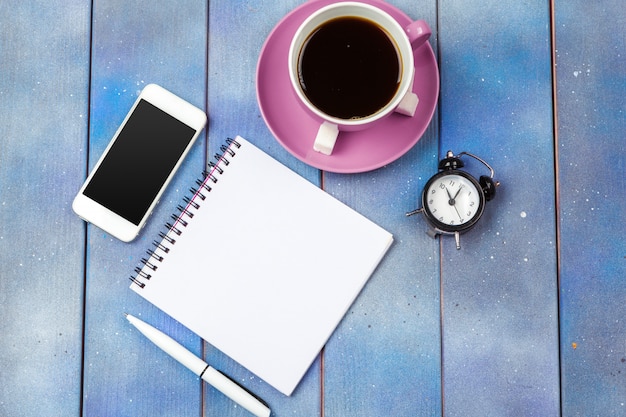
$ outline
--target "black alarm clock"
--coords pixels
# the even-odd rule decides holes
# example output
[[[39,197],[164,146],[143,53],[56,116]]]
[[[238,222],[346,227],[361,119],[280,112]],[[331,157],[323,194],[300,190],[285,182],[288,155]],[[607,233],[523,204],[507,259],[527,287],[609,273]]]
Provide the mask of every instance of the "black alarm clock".
[[[407,213],[407,217],[422,212],[430,227],[427,233],[434,237],[441,234],[455,235],[457,249],[460,249],[460,235],[473,227],[482,217],[486,203],[494,198],[499,182],[494,181],[494,169],[482,159],[468,152],[462,152],[455,156],[452,151],[448,151],[446,157],[439,162],[439,172],[430,178],[424,186],[421,199],[422,207]],[[480,176],[478,180],[462,169],[465,165],[460,158],[464,156],[470,157],[479,161],[489,169],[490,175]]]

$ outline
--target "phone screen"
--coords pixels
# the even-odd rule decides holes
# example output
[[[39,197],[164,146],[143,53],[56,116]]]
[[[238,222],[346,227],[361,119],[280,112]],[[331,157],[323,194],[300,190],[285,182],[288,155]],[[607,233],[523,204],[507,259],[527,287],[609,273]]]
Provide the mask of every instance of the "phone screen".
[[[119,134],[106,156],[84,190],[83,194],[134,224],[139,224],[196,132],[193,128],[187,125],[146,101],[141,99]]]

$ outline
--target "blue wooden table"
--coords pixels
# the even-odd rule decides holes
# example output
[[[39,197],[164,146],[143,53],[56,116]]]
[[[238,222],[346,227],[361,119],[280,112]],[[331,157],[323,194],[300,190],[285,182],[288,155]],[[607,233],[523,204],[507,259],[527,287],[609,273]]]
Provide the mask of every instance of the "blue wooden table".
[[[262,397],[279,416],[626,416],[626,136],[626,11],[621,0],[594,2],[575,0],[530,1],[390,0],[413,19],[424,18],[434,30],[430,43],[437,57],[441,79],[439,106],[429,127],[417,145],[397,161],[374,171],[354,175],[322,172],[292,157],[272,136],[260,114],[255,95],[255,70],[261,47],[274,26],[302,1],[128,1],[113,0],[41,2],[2,0],[0,14],[0,416],[244,416],[249,415],[153,346],[126,323],[123,312],[138,314]],[[225,137],[241,134],[292,169],[395,234],[395,243],[291,398],[282,395],[129,290],[129,276],[148,243]],[[138,239],[127,245],[78,219],[71,210],[72,199],[139,92],[148,83],[158,83],[207,111],[211,122]],[[421,189],[447,150],[473,152],[491,163],[501,184],[481,223],[462,238],[462,249],[456,251],[453,238],[432,239],[426,234],[423,219],[403,215],[416,206]]]

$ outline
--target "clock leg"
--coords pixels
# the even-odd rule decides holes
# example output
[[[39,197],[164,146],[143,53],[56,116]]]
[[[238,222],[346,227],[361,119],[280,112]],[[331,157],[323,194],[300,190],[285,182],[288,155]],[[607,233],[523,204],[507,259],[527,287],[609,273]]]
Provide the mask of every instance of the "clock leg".
[[[423,208],[420,208],[406,213],[406,217],[423,212]]]

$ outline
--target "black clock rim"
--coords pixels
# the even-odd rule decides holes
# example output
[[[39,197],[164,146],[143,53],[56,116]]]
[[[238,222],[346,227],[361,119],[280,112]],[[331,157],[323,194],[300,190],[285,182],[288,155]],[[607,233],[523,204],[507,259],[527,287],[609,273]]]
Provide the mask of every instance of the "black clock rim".
[[[485,208],[486,199],[481,186],[477,180],[470,174],[464,171],[453,169],[439,172],[431,177],[424,186],[422,193],[422,201],[423,213],[429,223],[438,230],[447,233],[464,232],[472,228],[482,216]],[[474,216],[467,222],[461,225],[450,225],[439,221],[430,211],[426,203],[427,199],[427,192],[430,187],[430,185],[442,177],[448,176],[451,175],[459,175],[469,180],[476,188],[479,193],[479,206]]]

